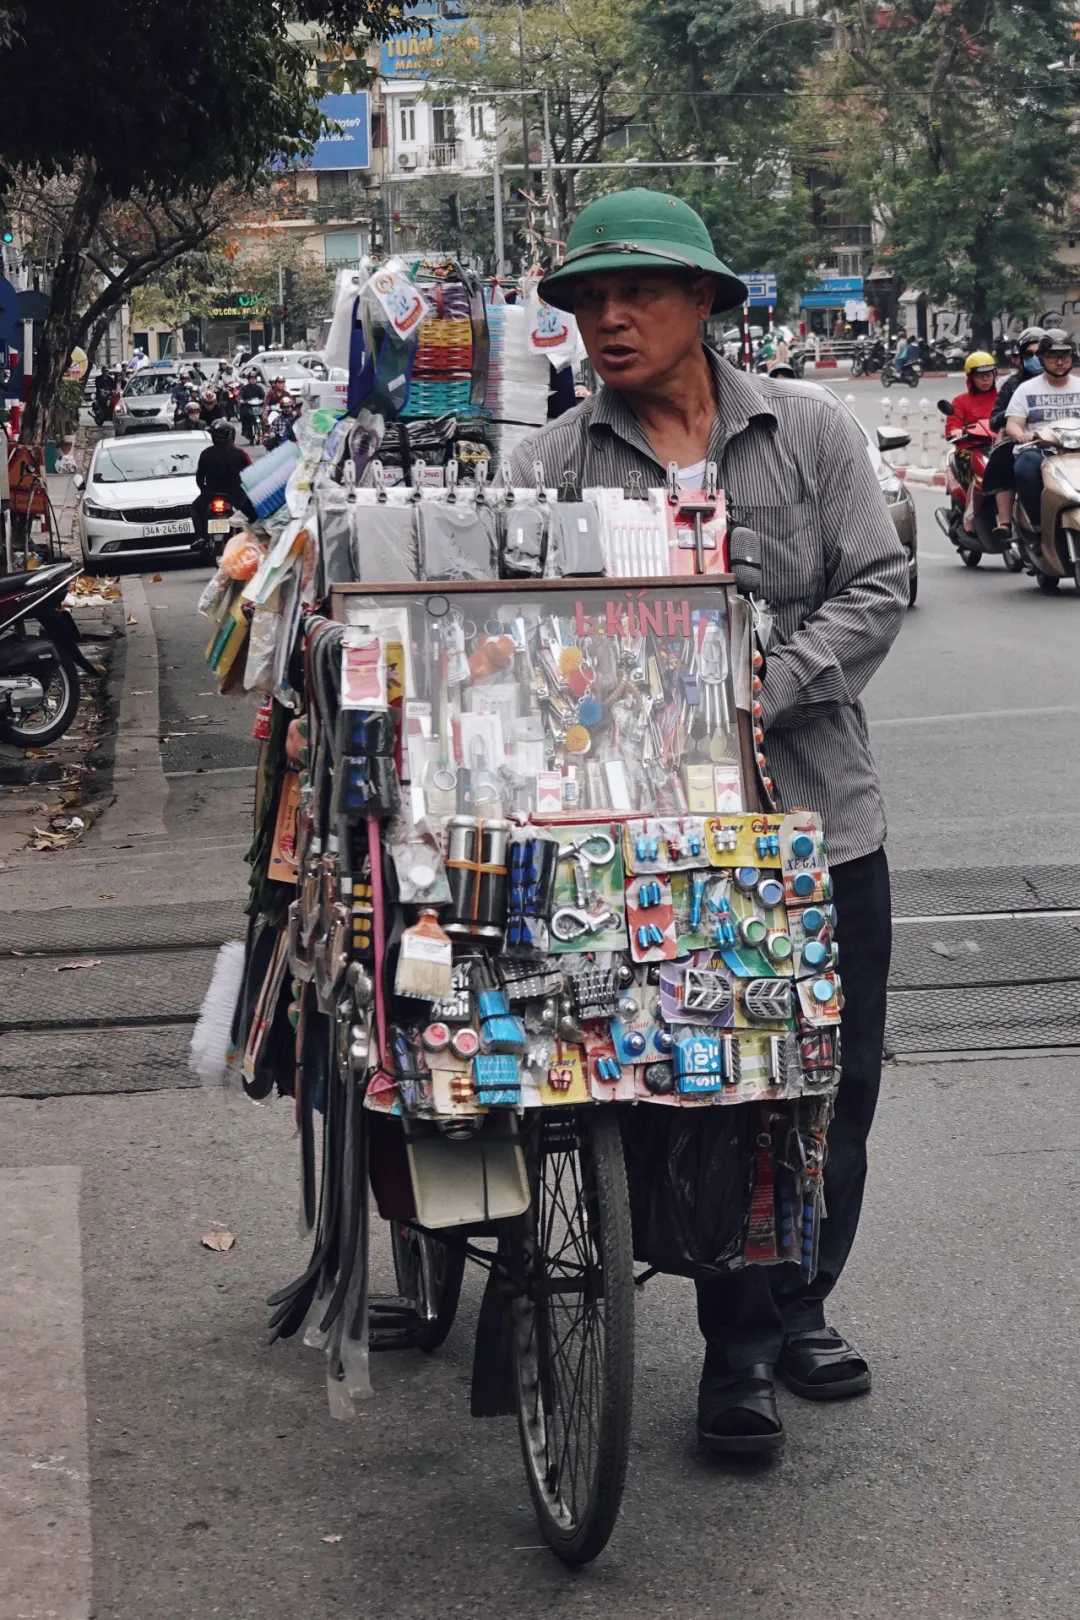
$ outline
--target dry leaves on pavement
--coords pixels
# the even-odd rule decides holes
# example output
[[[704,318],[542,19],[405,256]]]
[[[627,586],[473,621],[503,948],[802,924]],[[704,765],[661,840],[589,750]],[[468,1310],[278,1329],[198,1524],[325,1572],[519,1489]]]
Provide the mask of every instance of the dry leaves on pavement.
[[[234,1234],[223,1228],[212,1228],[203,1234],[200,1240],[202,1246],[216,1252],[228,1252],[235,1245],[236,1239]]]

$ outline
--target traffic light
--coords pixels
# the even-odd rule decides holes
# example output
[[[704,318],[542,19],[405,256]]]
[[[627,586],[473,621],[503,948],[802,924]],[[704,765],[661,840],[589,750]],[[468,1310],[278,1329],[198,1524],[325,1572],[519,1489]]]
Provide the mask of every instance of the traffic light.
[[[6,220],[0,227],[0,240],[6,245],[11,245],[14,241],[14,232],[12,226]]]

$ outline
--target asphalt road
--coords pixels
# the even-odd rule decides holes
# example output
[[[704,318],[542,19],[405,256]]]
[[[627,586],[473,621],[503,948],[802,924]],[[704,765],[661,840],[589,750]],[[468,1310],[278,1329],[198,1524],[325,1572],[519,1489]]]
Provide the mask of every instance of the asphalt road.
[[[887,1068],[862,1234],[832,1314],[873,1362],[874,1394],[837,1408],[781,1399],[790,1438],[782,1461],[764,1468],[716,1466],[697,1455],[691,1431],[700,1346],[687,1284],[655,1278],[639,1300],[635,1435],[624,1512],[607,1554],[584,1575],[568,1575],[538,1543],[512,1421],[471,1421],[467,1401],[479,1282],[468,1278],[458,1327],[440,1354],[377,1357],[374,1398],[349,1425],[327,1416],[320,1357],[296,1344],[265,1348],[265,1298],[307,1263],[296,1229],[295,1142],[287,1106],[237,1107],[191,1086],[183,1055],[217,940],[236,930],[251,793],[250,706],[215,695],[201,660],[207,632],[192,610],[207,571],[168,568],[129,582],[129,614],[154,633],[130,641],[130,716],[156,690],[157,735],[145,753],[118,757],[121,798],[77,854],[8,873],[11,939],[46,955],[0,960],[0,1004],[16,1026],[0,1037],[0,1290],[5,1303],[0,1456],[0,1620],[262,1620],[268,1612],[375,1615],[391,1620],[497,1613],[528,1620],[723,1616],[751,1620],[1040,1620],[1077,1613],[1080,1493],[1074,1441],[1080,1409],[1072,1368],[1078,1295],[1069,1216],[1080,1150],[1073,1087],[1080,1076],[1080,1033],[1056,1050],[1033,1051],[1037,1025],[992,1044],[1028,1050],[912,1057]],[[964,570],[931,521],[938,492],[919,490],[921,598],[867,696],[890,815],[890,846],[901,916],[943,911],[931,924],[897,923],[898,960],[962,978],[970,961],[985,981],[1034,976],[1051,951],[1075,978],[1076,908],[1026,922],[984,896],[1075,879],[1080,763],[1079,595],[1045,598],[996,564]],[[216,1222],[237,1234],[231,1254],[210,1253],[198,1240]],[[880,388],[839,384],[874,426]],[[377,1235],[377,1279],[386,1285],[387,1247]],[[1004,1024],[1021,1005],[998,989]],[[53,974],[74,956],[87,971]]]

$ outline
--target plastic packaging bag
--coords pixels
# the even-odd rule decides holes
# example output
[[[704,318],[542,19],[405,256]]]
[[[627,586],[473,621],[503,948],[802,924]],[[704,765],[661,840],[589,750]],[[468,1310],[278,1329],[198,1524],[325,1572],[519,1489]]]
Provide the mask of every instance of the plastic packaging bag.
[[[723,1273],[741,1265],[753,1177],[755,1140],[760,1114],[755,1107],[696,1109],[641,1107],[626,1112],[622,1124],[630,1196],[634,1258],[664,1272],[702,1278]]]

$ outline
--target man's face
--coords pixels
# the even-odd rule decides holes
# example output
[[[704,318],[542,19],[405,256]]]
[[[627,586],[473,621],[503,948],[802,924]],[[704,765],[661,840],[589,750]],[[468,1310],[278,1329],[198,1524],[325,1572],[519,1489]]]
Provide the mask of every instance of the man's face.
[[[1049,350],[1042,355],[1044,368],[1047,374],[1054,379],[1063,379],[1069,375],[1073,362],[1073,355],[1071,350]]]
[[[647,390],[665,378],[700,345],[700,326],[712,309],[713,279],[706,275],[690,279],[667,271],[629,270],[598,272],[581,277],[574,286],[574,312],[591,364],[602,380],[615,389],[629,391]]]

